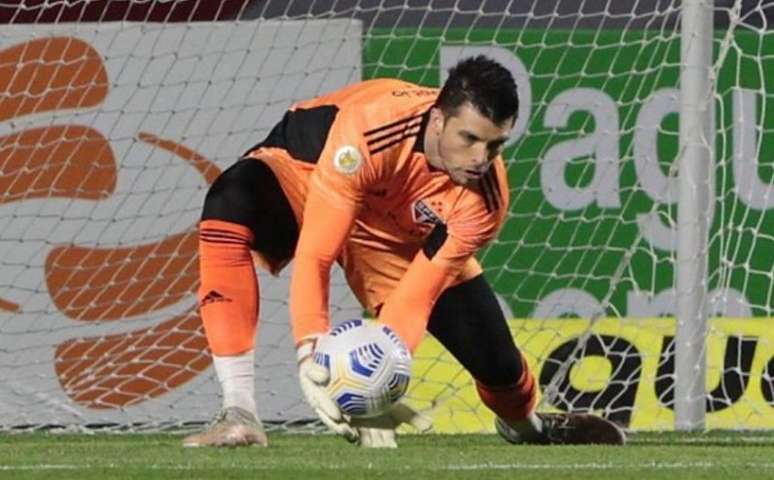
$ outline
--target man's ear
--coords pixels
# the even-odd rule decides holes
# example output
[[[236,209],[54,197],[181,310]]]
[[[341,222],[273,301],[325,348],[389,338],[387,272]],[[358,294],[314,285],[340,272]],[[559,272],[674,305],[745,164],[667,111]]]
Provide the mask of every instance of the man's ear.
[[[444,115],[442,111],[439,107],[436,106],[431,108],[429,122],[431,126],[435,131],[438,135],[442,132],[444,124]]]

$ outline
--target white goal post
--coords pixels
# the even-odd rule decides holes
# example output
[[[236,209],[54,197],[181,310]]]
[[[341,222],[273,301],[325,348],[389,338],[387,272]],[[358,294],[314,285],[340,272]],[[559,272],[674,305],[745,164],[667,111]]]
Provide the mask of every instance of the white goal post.
[[[207,186],[248,148],[261,140],[291,103],[368,78],[397,77],[432,87],[442,84],[448,68],[463,57],[483,52],[512,70],[521,94],[519,117],[504,155],[508,167],[511,207],[501,235],[478,256],[509,318],[509,326],[540,384],[540,410],[593,411],[634,430],[774,427],[774,160],[766,147],[774,134],[774,6],[737,0],[548,0],[471,2],[466,0],[231,0],[220,2],[181,0],[24,0],[0,3],[0,417],[1,428],[102,427],[134,431],[184,427],[207,420],[219,407],[220,397],[193,295],[198,283],[196,227]],[[314,418],[298,391],[288,320],[288,268],[278,277],[260,274],[261,314],[256,355],[256,389],[260,416],[276,428],[300,428]],[[409,402],[432,413],[435,432],[492,432],[492,415],[479,401],[470,377],[429,335],[416,353]],[[335,271],[330,304],[334,322],[363,315],[339,271]]]
[[[678,165],[679,192],[677,229],[678,235],[677,260],[675,268],[677,279],[677,322],[675,342],[675,428],[691,430],[704,428],[706,359],[704,342],[696,339],[704,339],[707,334],[706,318],[707,286],[704,280],[707,274],[708,215],[711,196],[710,174],[714,150],[714,128],[712,115],[714,100],[712,89],[713,10],[711,1],[688,0],[682,3],[681,32],[680,115],[680,135]]]

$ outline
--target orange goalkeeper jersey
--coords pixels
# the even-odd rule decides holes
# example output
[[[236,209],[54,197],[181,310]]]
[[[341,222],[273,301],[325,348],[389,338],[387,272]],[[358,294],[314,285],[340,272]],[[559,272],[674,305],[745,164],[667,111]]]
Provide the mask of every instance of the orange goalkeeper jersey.
[[[508,204],[508,189],[503,161],[499,156],[475,188],[458,186],[445,173],[432,168],[425,158],[423,141],[430,110],[439,91],[392,79],[378,79],[355,84],[327,95],[294,104],[266,140],[249,154],[266,162],[278,177],[301,227],[291,285],[291,317],[296,340],[328,330],[328,281],[331,264],[338,258],[359,300],[397,330],[413,349],[424,331],[431,307],[442,291],[462,274],[469,277],[481,272],[472,255],[495,237],[504,220]],[[371,277],[383,277],[386,281],[370,281]]]

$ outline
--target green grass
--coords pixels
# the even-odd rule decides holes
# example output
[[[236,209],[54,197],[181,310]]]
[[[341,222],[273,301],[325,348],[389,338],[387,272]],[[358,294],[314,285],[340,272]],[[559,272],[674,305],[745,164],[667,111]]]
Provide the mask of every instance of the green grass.
[[[736,480],[774,478],[774,433],[742,433],[716,432],[698,435],[668,433],[632,435],[626,447],[513,446],[506,444],[495,435],[407,435],[399,437],[401,446],[398,450],[370,450],[358,449],[331,435],[306,435],[272,434],[270,448],[214,449],[185,449],[180,446],[180,437],[172,435],[136,435],[10,434],[0,437],[0,478],[17,479],[186,479],[237,479],[248,478],[313,479],[383,478],[412,480],[425,479],[441,480],[462,478],[523,480],[540,478],[549,479],[724,479],[732,477]]]

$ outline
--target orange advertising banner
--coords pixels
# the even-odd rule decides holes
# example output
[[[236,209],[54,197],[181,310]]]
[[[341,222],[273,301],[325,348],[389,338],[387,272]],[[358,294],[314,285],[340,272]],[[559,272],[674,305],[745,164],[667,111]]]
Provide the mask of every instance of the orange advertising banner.
[[[219,390],[208,371],[211,361],[195,303],[198,274],[196,226],[207,187],[248,148],[263,139],[282,113],[295,101],[335,89],[361,78],[361,23],[350,20],[292,22],[93,23],[5,25],[0,36],[0,344],[0,414],[5,425],[178,422],[207,419],[219,407]],[[263,417],[309,416],[293,378],[295,371],[286,310],[287,278],[262,278],[262,325],[257,362],[262,366],[257,386]],[[347,316],[359,316],[360,311],[340,277],[333,292]]]

